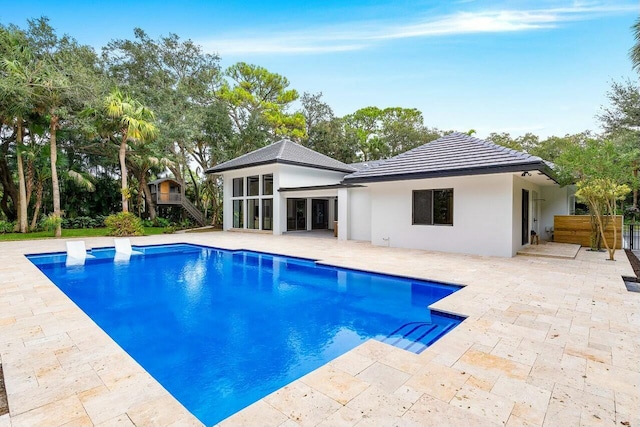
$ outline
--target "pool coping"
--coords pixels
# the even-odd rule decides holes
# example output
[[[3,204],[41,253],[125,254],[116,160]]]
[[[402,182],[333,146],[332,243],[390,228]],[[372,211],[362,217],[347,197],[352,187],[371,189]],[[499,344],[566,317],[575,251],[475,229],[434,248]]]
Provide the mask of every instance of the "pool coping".
[[[581,250],[576,260],[501,259],[373,247],[359,243],[327,241],[303,250],[322,256],[310,260],[336,267],[367,271],[369,258],[384,255],[392,260],[377,260],[374,272],[396,275],[394,271],[418,271],[411,257],[424,257],[431,273],[459,277],[466,286],[433,306],[435,310],[450,310],[468,316],[467,320],[419,356],[373,340],[368,342],[245,409],[219,424],[224,425],[278,425],[295,422],[304,425],[325,425],[386,424],[399,421],[427,423],[438,420],[463,420],[506,425],[575,422],[612,418],[614,422],[638,422],[630,408],[639,401],[636,379],[640,378],[637,339],[640,335],[640,299],[622,292],[620,276],[631,272],[627,260],[608,264]],[[11,414],[0,417],[0,426],[31,424],[62,425],[71,421],[82,424],[193,425],[201,424],[109,338],[23,255],[33,242],[1,243],[0,292],[0,357],[4,366]],[[301,239],[233,233],[205,235],[153,236],[135,240],[143,243],[207,242],[218,241],[221,249],[258,251],[269,246],[269,252],[287,256],[294,246],[305,246]],[[437,264],[467,262],[467,271],[457,272]],[[517,398],[523,391],[530,392],[534,408],[526,408]],[[62,248],[64,240],[37,242],[43,248]],[[579,406],[562,405],[557,397],[567,395]],[[564,325],[572,314],[568,329],[546,323],[553,318]],[[500,272],[500,268],[518,272],[518,281]],[[569,276],[576,290],[560,288]],[[427,374],[440,373],[441,380],[429,382]],[[517,287],[527,291],[526,298],[512,293]],[[399,275],[412,279],[439,281],[429,277]],[[88,237],[87,242],[104,243],[109,239]],[[611,293],[603,293],[597,285],[611,286]],[[537,353],[529,365],[523,363],[530,353]],[[616,303],[617,310],[602,310],[605,305]],[[489,277],[480,278],[473,269],[483,270]],[[566,366],[564,373],[554,371],[553,365]],[[505,350],[522,352],[510,357]],[[273,252],[272,247],[282,247],[284,252]],[[497,366],[484,366],[488,360]],[[548,281],[559,284],[548,288]],[[543,296],[545,290],[555,295]]]

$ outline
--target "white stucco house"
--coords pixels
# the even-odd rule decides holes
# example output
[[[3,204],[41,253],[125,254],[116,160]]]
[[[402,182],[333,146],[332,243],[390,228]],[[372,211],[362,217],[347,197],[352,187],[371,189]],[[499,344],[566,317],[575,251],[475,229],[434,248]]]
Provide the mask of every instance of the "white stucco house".
[[[338,226],[337,238],[341,240],[362,240],[377,245],[482,255],[510,257],[529,242],[531,229],[544,239],[550,236],[555,215],[567,215],[572,211],[573,193],[571,188],[558,185],[548,164],[539,158],[460,133],[453,133],[384,161],[347,165],[288,140],[282,140],[211,168],[206,172],[222,175],[224,185],[224,230],[241,230],[280,234],[290,232],[334,229],[334,223]]]

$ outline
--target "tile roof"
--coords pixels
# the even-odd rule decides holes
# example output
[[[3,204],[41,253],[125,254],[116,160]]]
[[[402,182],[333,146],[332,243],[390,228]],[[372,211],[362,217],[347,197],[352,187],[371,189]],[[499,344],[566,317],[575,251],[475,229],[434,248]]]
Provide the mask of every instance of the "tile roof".
[[[500,146],[496,144],[461,133],[455,132],[411,150],[360,170],[345,177],[344,182],[385,181],[449,176],[472,175],[476,174],[538,170],[550,176],[550,168],[541,158]]]
[[[360,170],[371,167],[376,166],[385,160],[376,160],[374,161],[367,161],[351,163],[348,165],[355,169],[359,171]]]
[[[328,170],[338,171],[347,173],[354,172],[356,169],[348,165],[312,150],[287,139],[284,139],[208,169],[206,173],[219,173],[225,171],[238,169],[265,164],[276,163],[290,164]]]

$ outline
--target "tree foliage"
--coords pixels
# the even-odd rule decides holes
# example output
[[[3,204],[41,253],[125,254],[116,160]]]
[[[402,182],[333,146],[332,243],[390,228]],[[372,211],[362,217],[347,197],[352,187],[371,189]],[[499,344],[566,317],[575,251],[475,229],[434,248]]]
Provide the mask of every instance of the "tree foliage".
[[[339,117],[319,93],[298,93],[286,77],[258,65],[239,62],[222,71],[218,55],[206,53],[200,45],[173,34],[152,38],[137,27],[130,38],[111,40],[99,53],[68,36],[57,34],[45,17],[29,21],[25,29],[12,25],[0,27],[0,216],[10,221],[16,220],[21,231],[38,226],[43,215],[68,216],[108,215],[118,209],[119,197],[123,209],[153,218],[157,214],[147,184],[156,178],[171,175],[185,184],[186,192],[214,225],[222,219],[221,180],[205,173],[208,168],[285,137],[346,163],[386,159],[443,136],[444,132],[426,125],[422,113],[415,108],[368,106]],[[542,139],[533,134],[513,137],[507,133],[492,133],[489,138],[496,143],[556,162],[565,182],[575,182],[608,169],[620,173],[613,180],[636,189],[638,157],[639,98],[637,85],[630,81],[614,84],[609,94],[610,103],[600,114],[608,143],[590,132]]]
[[[291,114],[287,112],[290,105],[299,98],[298,91],[289,88],[289,81],[283,76],[271,72],[260,66],[240,62],[231,66],[225,71],[225,75],[230,78],[231,83],[225,81],[217,93],[218,98],[226,103],[231,118],[237,131],[241,133],[245,130],[254,126],[261,127],[267,140],[274,140],[280,137],[288,137],[298,141],[305,136],[304,116],[298,112]]]
[[[633,67],[636,71],[640,72],[640,18],[638,18],[632,27],[633,35],[634,35],[635,43],[630,51],[630,55]]]
[[[575,195],[588,205],[597,223],[597,231],[609,254],[609,260],[614,261],[614,259],[617,243],[617,230],[615,226],[615,219],[617,202],[623,199],[630,192],[630,188],[625,184],[620,184],[611,178],[592,178],[594,179],[583,180],[578,183],[578,189]],[[608,227],[610,223],[613,223],[613,239],[610,245],[605,236],[605,231]]]
[[[618,150],[630,156],[632,160],[632,178],[629,183],[633,190],[632,212],[635,216],[639,212],[638,205],[638,171],[640,167],[640,87],[630,80],[619,82],[613,82],[611,88],[607,94],[609,105],[602,107],[601,113],[598,117],[605,131],[605,135],[616,143]]]
[[[345,133],[353,138],[357,144],[357,156],[363,161],[386,159],[419,146],[436,139],[442,135],[439,131],[427,128],[424,124],[422,113],[416,109],[409,109],[397,107],[381,109],[370,105],[344,117]]]
[[[120,90],[115,89],[105,98],[104,105],[104,109],[107,116],[115,121],[115,128],[118,135],[113,136],[119,140],[119,158],[121,174],[122,212],[128,212],[128,201],[130,197],[130,190],[128,186],[128,175],[126,159],[127,149],[129,142],[144,142],[153,139],[157,134],[157,129],[154,123],[155,117],[153,112],[139,101],[127,94],[123,94]]]

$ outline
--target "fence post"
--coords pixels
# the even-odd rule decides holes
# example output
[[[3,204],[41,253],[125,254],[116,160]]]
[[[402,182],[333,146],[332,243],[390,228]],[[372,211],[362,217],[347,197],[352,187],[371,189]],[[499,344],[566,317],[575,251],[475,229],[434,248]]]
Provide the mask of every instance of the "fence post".
[[[635,239],[634,232],[634,225],[635,224],[631,223],[629,225],[629,241],[630,249],[633,250],[634,248],[634,237]]]

